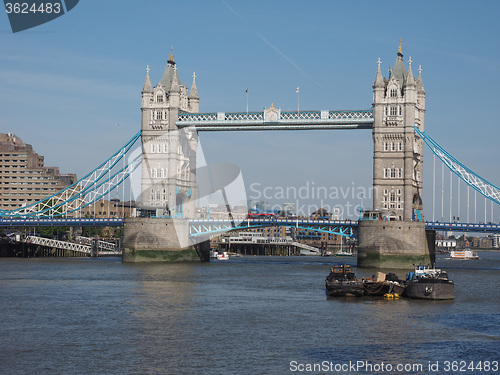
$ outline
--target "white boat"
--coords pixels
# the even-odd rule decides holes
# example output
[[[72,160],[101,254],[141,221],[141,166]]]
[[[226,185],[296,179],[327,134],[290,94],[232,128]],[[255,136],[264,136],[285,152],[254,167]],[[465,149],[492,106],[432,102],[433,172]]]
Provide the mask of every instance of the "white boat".
[[[212,249],[211,251],[210,249],[210,258],[214,260],[229,260],[229,256],[228,252],[221,252]]]
[[[336,255],[334,256],[353,256],[353,254],[351,250],[340,250],[334,254]]]
[[[450,259],[460,259],[464,260],[473,259],[479,259],[478,253],[469,249],[465,249],[463,250],[452,250],[450,253]]]
[[[229,256],[227,252],[218,252],[217,255],[217,260],[229,260]]]
[[[340,237],[341,245],[340,250],[335,253],[335,256],[353,256],[352,249],[348,248],[347,250],[343,249],[343,238],[342,236]]]

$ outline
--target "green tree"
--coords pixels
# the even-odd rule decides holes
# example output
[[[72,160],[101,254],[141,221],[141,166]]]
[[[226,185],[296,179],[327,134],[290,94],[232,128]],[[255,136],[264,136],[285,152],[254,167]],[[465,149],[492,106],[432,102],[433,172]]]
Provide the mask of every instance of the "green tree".
[[[55,227],[50,226],[52,227],[40,227],[38,228],[38,232],[42,237],[49,238],[54,238],[66,233],[69,231],[69,227],[63,227],[59,226]]]

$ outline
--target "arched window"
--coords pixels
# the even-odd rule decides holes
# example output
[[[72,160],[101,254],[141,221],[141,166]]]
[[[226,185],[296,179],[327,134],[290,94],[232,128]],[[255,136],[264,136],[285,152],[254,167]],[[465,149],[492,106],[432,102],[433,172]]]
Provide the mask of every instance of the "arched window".
[[[395,208],[396,206],[395,201],[396,203],[396,194],[393,192],[391,192],[390,195],[390,208]]]
[[[390,97],[397,97],[397,89],[394,89],[394,88],[390,90]]]

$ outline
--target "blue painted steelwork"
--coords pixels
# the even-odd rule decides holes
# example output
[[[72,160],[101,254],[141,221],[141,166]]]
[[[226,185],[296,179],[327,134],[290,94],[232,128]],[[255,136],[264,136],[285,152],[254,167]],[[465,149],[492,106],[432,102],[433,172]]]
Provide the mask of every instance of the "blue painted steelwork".
[[[81,226],[121,226],[125,223],[123,218],[52,218],[0,218],[0,227],[10,227],[27,226],[31,227],[36,226],[70,226],[74,227]]]
[[[180,113],[176,122],[176,125],[181,128],[186,127],[194,127],[199,131],[228,131],[251,130],[300,130],[323,129],[371,129],[373,125],[373,109],[365,110],[310,111],[281,111],[273,108],[275,115],[271,117],[267,114],[270,109],[260,112],[247,112],[229,113],[222,112],[216,113]]]
[[[57,216],[63,216],[78,210],[95,202],[114,189],[127,178],[140,163],[140,156],[136,158],[117,172],[115,171],[111,177],[110,172],[127,153],[141,136],[141,132],[139,132],[107,160],[84,177],[68,187],[50,196],[32,204],[12,210],[0,210],[0,217],[19,217],[23,218],[30,217],[48,216],[52,217]]]
[[[190,220],[190,236],[196,236],[221,233],[232,230],[240,230],[274,226],[279,226],[294,227],[300,230],[304,230],[339,235],[356,238],[357,232],[358,222],[349,220],[314,220],[310,219],[294,220],[278,219],[274,220],[254,219],[249,219],[242,222],[235,226],[228,220]],[[125,223],[123,218],[0,218],[0,227],[33,226],[121,226]],[[460,223],[438,222],[426,221],[426,229],[441,230],[463,232],[481,232],[500,233],[500,223]]]
[[[486,224],[482,223],[458,223],[440,222],[436,222],[426,221],[426,229],[443,230],[449,231],[466,232],[481,232],[500,233],[500,224],[494,223],[490,223]]]
[[[357,238],[358,221],[342,220],[337,221],[329,220],[317,220],[307,219],[295,220],[277,219],[273,220],[257,219],[248,219],[233,227],[230,221],[226,220],[194,220],[190,221],[190,236],[194,237],[202,235],[215,234],[236,230],[252,229],[262,227],[278,226],[293,227],[299,230],[304,230],[337,235],[341,235],[345,237]],[[491,223],[489,224],[433,222],[426,222],[426,229],[457,231],[500,233],[500,224]]]
[[[485,197],[499,205],[500,205],[500,188],[480,176],[460,162],[445,150],[433,139],[426,133],[421,131],[416,125],[415,127],[415,131],[420,138],[427,144],[432,151],[449,169],[468,185]]]
[[[246,219],[237,225],[233,225],[231,221],[221,220],[190,220],[190,236],[194,237],[196,236],[221,233],[233,230],[238,230],[251,229],[261,227],[280,226],[297,228],[299,230],[304,230],[339,235],[347,237],[357,237],[357,222],[349,220],[341,220],[335,221],[331,220],[295,219]]]

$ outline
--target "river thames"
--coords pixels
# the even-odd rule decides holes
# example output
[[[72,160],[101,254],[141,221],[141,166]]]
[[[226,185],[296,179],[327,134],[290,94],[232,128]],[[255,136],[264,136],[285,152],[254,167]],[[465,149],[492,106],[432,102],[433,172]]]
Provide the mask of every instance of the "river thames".
[[[315,257],[244,257],[203,264],[123,264],[119,258],[76,258],[0,259],[0,374],[273,374],[308,373],[483,374],[500,373],[498,368],[500,341],[500,252],[482,252],[479,260],[461,261],[438,256],[438,266],[446,270],[455,283],[454,301],[387,300],[370,297],[327,299],[323,282],[333,264],[342,260],[355,266],[355,258]],[[353,268],[357,276],[371,276],[376,270]],[[407,271],[394,271],[402,278]]]

